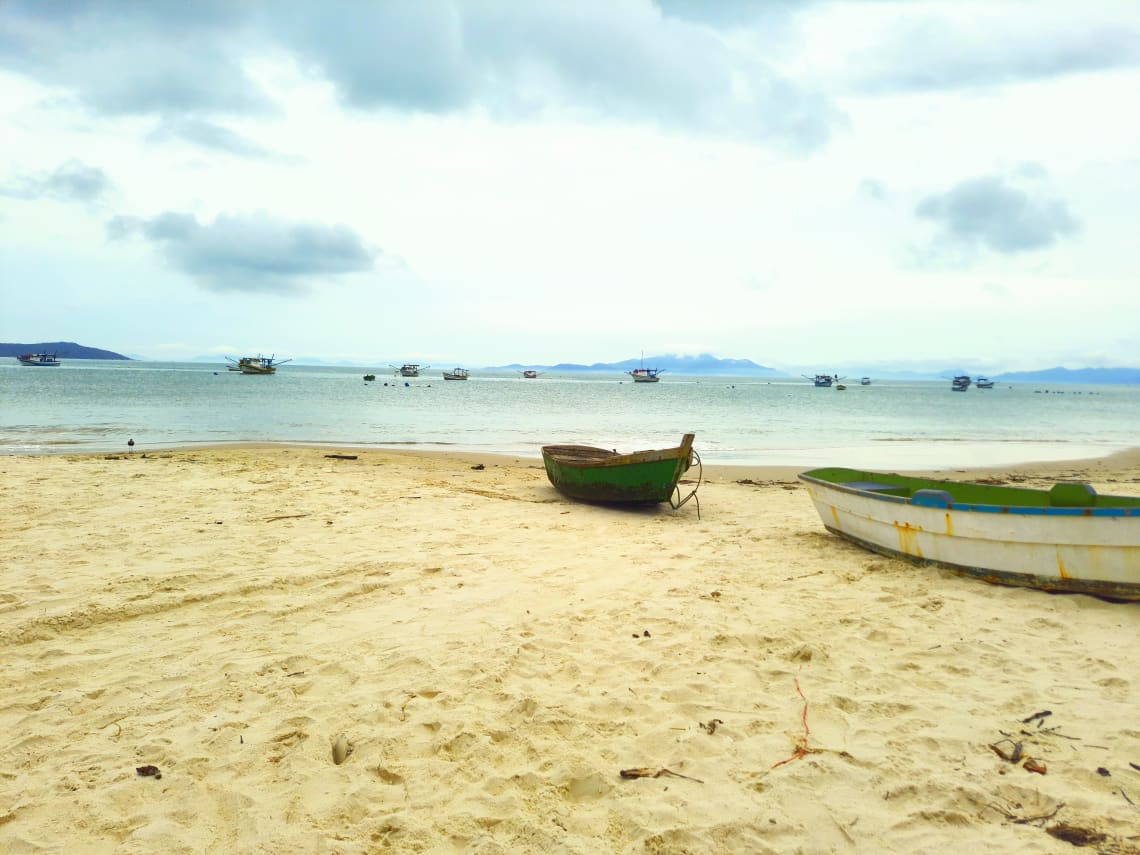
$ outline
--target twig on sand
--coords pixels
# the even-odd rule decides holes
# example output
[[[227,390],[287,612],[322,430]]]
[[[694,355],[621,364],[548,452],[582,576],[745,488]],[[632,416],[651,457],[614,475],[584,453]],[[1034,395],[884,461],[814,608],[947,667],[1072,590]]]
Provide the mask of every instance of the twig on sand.
[[[637,768],[622,769],[619,773],[622,778],[629,779],[650,777],[655,778],[667,776],[691,780],[700,783],[704,783],[704,780],[674,772],[666,768],[655,769],[648,767],[635,767]]]
[[[306,512],[301,514],[283,515],[271,517],[266,519],[265,522],[270,522],[285,519],[289,519],[300,518],[310,516]]]

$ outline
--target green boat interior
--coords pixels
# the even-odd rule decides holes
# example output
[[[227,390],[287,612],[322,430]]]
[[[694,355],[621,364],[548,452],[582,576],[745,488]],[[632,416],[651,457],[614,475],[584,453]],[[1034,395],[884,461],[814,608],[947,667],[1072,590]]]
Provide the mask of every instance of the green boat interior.
[[[1023,507],[1102,508],[1140,508],[1140,498],[1098,494],[1089,483],[1061,482],[1046,490],[930,479],[889,473],[878,473],[835,467],[812,470],[802,473],[802,477],[856,490],[872,492],[908,500],[919,506],[944,507],[950,504],[989,505]]]

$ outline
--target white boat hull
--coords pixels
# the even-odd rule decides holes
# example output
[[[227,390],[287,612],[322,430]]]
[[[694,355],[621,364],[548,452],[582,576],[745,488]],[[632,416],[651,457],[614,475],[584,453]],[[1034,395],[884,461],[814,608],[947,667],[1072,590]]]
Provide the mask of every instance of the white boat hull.
[[[1092,515],[1081,509],[1030,509],[1010,508],[987,511],[949,507],[921,507],[891,496],[878,496],[807,481],[807,489],[827,530],[877,552],[922,563],[932,563],[994,582],[1058,591],[1074,591],[1125,599],[1140,599],[1140,514]]]

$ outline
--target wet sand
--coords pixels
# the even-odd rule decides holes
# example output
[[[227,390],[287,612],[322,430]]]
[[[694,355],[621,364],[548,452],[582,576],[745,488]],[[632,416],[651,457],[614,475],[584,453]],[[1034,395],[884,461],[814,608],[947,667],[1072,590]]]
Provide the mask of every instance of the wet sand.
[[[551,489],[539,460],[343,449],[256,446],[107,455],[1,458],[5,513],[0,530],[0,640],[4,654],[0,699],[0,852],[633,852],[1072,852],[1064,837],[1104,835],[1090,851],[1140,853],[1140,605],[996,586],[868,553],[825,532],[793,469],[706,467],[697,507],[616,510],[573,503]],[[950,472],[953,477],[1008,477],[1030,486],[1080,477],[1106,493],[1140,495],[1140,449],[1103,459]],[[1006,761],[990,746],[1006,738],[1022,745],[1019,763]]]

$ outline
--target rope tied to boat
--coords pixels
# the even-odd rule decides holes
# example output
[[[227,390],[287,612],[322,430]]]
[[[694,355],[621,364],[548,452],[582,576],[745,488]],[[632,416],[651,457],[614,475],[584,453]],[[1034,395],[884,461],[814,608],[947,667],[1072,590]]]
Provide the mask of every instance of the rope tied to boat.
[[[703,465],[699,454],[695,449],[691,449],[689,468],[695,463],[698,467],[698,476],[697,481],[693,488],[684,498],[680,498],[680,485],[676,486],[669,500],[671,506],[675,511],[685,504],[691,499],[695,500],[699,521],[701,518],[699,504],[699,498],[695,497],[703,478]]]

